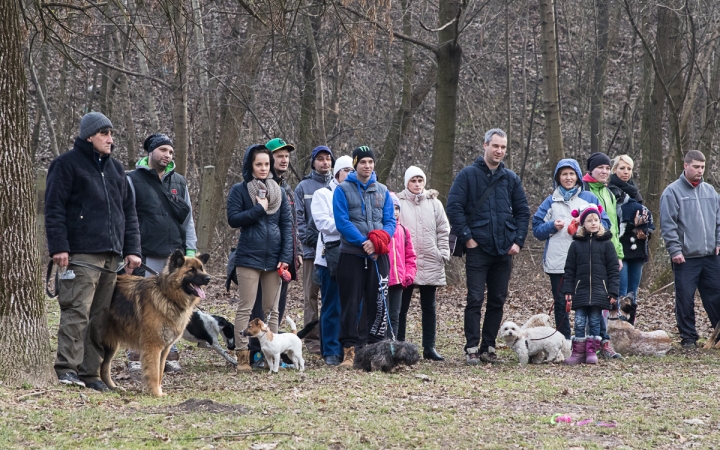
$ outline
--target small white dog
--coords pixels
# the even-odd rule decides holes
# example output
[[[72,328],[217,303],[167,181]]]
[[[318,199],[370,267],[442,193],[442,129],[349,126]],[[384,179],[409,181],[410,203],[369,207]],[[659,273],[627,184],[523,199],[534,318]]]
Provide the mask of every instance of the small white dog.
[[[565,339],[561,332],[557,332],[554,328],[546,327],[537,327],[525,329],[521,328],[513,322],[508,321],[503,324],[500,330],[500,335],[504,340],[507,346],[511,348],[518,355],[520,365],[526,365],[529,361],[529,357],[533,356],[533,363],[540,363],[547,357],[548,362],[562,362],[565,358],[562,350],[565,343]]]
[[[553,327],[553,322],[551,318],[548,314],[537,314],[532,316],[522,325],[521,329],[526,329],[544,326],[545,327]]]
[[[282,353],[286,353],[293,362],[294,366],[302,373],[304,370],[304,360],[302,356],[302,341],[297,335],[297,329],[293,320],[286,316],[286,320],[292,329],[292,333],[273,334],[264,322],[258,318],[254,319],[249,323],[247,328],[243,331],[243,335],[258,338],[261,348],[269,367],[270,372],[278,372],[280,362]]]
[[[525,322],[521,328],[523,330],[531,328],[542,327],[548,327],[553,328],[553,319],[547,314],[537,314],[532,316]],[[562,353],[565,359],[569,358],[571,356],[572,342],[570,339],[566,339],[563,344]],[[532,357],[532,364],[541,364],[546,356],[544,352]]]

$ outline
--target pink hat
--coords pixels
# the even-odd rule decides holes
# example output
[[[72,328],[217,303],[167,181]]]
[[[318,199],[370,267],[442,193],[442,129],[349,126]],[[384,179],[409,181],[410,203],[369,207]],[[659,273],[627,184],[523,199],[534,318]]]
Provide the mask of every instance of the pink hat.
[[[602,205],[588,204],[584,209],[580,210],[573,210],[571,214],[574,217],[579,218],[580,225],[584,225],[584,222],[588,216],[588,215],[592,214],[596,214],[600,217],[603,210]]]

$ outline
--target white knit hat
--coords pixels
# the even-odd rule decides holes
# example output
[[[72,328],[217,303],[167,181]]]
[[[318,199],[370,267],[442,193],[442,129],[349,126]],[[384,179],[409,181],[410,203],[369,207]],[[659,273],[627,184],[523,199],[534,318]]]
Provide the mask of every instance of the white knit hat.
[[[406,171],[404,176],[405,184],[404,188],[407,188],[409,181],[414,177],[419,176],[423,178],[427,183],[427,178],[423,170],[416,166],[410,166]]]
[[[351,157],[346,155],[347,156],[342,156],[338,158],[335,162],[335,164],[333,170],[333,175],[336,176],[339,171],[346,168],[353,168],[352,163],[352,159]]]

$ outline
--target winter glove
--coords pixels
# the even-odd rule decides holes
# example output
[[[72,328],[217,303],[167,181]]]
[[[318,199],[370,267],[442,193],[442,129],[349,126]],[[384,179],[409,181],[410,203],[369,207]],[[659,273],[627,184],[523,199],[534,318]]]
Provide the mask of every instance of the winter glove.
[[[388,254],[389,252],[390,236],[386,231],[382,230],[373,230],[368,234],[368,238],[372,243],[375,249],[375,253],[379,255]]]

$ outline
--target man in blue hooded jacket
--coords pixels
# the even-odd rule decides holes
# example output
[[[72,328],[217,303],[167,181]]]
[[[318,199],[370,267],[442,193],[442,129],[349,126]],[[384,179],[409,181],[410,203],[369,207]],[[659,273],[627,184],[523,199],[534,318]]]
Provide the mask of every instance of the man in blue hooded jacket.
[[[353,368],[356,347],[361,347],[368,343],[378,342],[384,339],[387,324],[385,300],[387,296],[389,272],[388,248],[396,227],[393,202],[386,186],[378,182],[374,170],[375,155],[368,146],[360,146],[352,152],[352,163],[355,170],[335,190],[333,196],[333,211],[336,227],[341,236],[340,255],[337,271],[337,282],[340,287],[341,325],[339,340],[344,352],[341,368]]]

